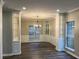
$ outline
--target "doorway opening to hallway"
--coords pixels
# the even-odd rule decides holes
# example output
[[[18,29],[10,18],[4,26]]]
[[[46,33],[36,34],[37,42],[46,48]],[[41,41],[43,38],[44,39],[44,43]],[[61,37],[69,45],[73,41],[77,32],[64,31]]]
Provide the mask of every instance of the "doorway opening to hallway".
[[[40,38],[41,30],[40,26],[41,28],[41,25],[35,24],[33,25],[29,25],[29,30],[28,28],[29,34],[29,40],[34,41],[41,39]]]

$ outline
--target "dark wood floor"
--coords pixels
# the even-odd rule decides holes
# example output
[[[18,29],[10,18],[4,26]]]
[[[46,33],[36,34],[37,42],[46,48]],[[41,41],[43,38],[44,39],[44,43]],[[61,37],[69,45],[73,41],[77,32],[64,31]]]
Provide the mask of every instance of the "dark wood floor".
[[[49,43],[43,43],[45,42],[41,43],[28,43],[22,44],[22,54],[18,56],[4,57],[4,59],[77,59],[64,52],[58,52],[55,50],[55,46],[54,46]]]

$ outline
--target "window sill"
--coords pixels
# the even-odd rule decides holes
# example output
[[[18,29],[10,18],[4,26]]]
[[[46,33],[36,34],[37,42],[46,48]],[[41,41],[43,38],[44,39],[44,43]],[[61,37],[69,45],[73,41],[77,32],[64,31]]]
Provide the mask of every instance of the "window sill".
[[[65,48],[73,52],[76,50],[68,47]]]

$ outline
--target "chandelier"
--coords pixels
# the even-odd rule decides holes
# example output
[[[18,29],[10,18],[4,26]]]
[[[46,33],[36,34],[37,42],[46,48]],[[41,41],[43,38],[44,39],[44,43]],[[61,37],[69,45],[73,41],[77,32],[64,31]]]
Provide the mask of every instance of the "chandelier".
[[[38,17],[40,16],[37,16],[37,20],[35,25],[34,23],[34,27],[36,27],[40,28],[42,26],[39,24]]]

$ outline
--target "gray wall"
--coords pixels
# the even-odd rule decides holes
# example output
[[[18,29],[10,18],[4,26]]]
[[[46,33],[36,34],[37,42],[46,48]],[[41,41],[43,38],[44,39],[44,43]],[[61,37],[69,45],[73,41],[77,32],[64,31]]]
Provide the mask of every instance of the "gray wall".
[[[3,54],[10,54],[12,51],[12,13],[9,9],[9,11],[3,11]]]
[[[0,59],[4,58],[2,56],[2,5],[0,0]]]

